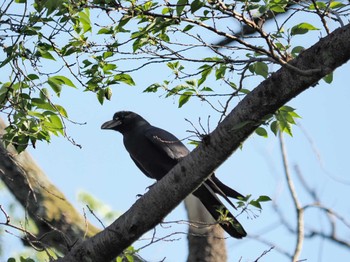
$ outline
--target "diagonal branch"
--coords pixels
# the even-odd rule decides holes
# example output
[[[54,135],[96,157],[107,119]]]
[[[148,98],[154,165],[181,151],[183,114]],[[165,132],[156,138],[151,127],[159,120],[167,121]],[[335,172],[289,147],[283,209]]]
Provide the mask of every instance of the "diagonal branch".
[[[336,30],[302,53],[295,59],[291,61],[290,65],[301,70],[317,69],[317,73],[310,75],[300,75],[296,71],[283,67],[264,81],[244,98],[218,126],[209,136],[205,143],[200,144],[197,148],[177,165],[161,180],[156,184],[123,215],[103,231],[95,236],[75,246],[71,252],[59,261],[109,261],[119,254],[143,234],[156,225],[190,193],[196,188],[237,149],[253,132],[260,124],[266,115],[273,113],[288,101],[315,84],[326,75],[330,73],[350,59],[350,24]]]

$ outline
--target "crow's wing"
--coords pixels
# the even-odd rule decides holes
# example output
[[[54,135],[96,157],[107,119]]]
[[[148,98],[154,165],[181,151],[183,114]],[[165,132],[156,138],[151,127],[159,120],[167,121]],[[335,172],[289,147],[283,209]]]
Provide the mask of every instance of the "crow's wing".
[[[158,149],[159,150],[164,153],[170,158],[177,161],[186,156],[189,154],[189,151],[183,143],[177,138],[172,134],[162,129],[155,127],[152,126],[146,130],[144,134]]]

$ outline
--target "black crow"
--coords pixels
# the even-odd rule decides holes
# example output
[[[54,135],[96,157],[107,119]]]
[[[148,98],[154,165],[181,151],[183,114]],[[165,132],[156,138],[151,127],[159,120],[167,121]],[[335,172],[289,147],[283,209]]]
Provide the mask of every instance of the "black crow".
[[[128,111],[121,111],[114,114],[113,119],[104,123],[100,128],[114,130],[120,132],[123,136],[123,141],[126,149],[137,166],[146,176],[158,180],[165,176],[180,160],[188,155],[189,151],[186,147],[180,140],[170,133],[162,129],[153,126],[138,114]],[[220,223],[225,231],[235,238],[242,238],[246,236],[246,232],[242,226],[232,214],[227,209],[215,194],[216,193],[222,196],[235,208],[235,207],[228,197],[236,198],[243,197],[242,195],[224,184],[213,174],[193,193],[200,200],[215,220],[218,220],[223,212],[229,218],[230,222],[227,221]]]

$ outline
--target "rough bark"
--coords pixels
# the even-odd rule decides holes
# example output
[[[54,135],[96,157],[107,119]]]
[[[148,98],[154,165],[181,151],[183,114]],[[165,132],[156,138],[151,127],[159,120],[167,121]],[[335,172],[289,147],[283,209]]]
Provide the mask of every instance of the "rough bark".
[[[35,233],[36,239],[29,235],[26,235],[27,241],[31,241],[31,244],[41,248],[46,248],[51,247],[63,254],[67,253],[76,241],[90,237],[101,231],[87,221],[84,218],[66,199],[64,195],[50,182],[44,173],[37,165],[28,153],[24,152],[18,155],[16,151],[11,145],[6,149],[0,140],[0,177],[11,192],[36,224],[38,231]],[[0,118],[0,138],[3,133],[5,125]]]
[[[241,144],[260,124],[266,115],[273,113],[288,101],[310,87],[315,85],[321,78],[330,73],[350,59],[350,24],[336,30],[331,34],[321,40],[313,46],[303,52],[287,66],[283,67],[264,81],[243,99],[218,126],[210,135],[205,142],[201,144],[144,195],[122,216],[103,231],[73,248],[71,252],[59,261],[107,261],[113,258],[136,240],[144,233],[156,225],[209,175],[231,155]]]
[[[190,194],[185,200],[185,205],[187,212],[189,220],[194,225],[189,227],[188,241],[189,243],[189,252],[187,262],[222,262],[227,261],[226,243],[224,237],[224,230],[218,225],[211,225],[215,222],[212,217],[202,204],[197,198]]]

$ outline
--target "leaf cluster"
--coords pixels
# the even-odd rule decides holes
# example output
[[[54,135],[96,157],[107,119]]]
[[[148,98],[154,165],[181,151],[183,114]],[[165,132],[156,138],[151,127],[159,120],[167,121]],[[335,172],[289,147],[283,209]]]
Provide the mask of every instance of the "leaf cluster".
[[[184,107],[193,97],[209,104],[214,110],[224,116],[229,107],[238,99],[251,91],[249,81],[262,77],[266,79],[275,70],[303,52],[304,46],[297,41],[299,36],[323,31],[328,32],[327,22],[342,23],[341,18],[347,15],[347,5],[338,1],[301,3],[282,0],[250,1],[230,1],[178,0],[174,2],[163,2],[135,0],[95,0],[91,1],[83,0],[72,1],[66,0],[48,1],[5,0],[1,14],[2,27],[0,31],[6,33],[4,38],[0,39],[3,55],[0,61],[0,69],[10,71],[8,79],[1,78],[0,99],[0,112],[4,113],[10,125],[4,138],[7,142],[15,145],[19,151],[24,150],[28,144],[35,146],[36,141],[50,141],[51,135],[61,135],[68,138],[64,122],[68,120],[68,110],[63,106],[55,102],[67,88],[78,88],[95,94],[100,105],[112,98],[113,87],[120,84],[135,86],[134,75],[145,68],[157,64],[161,64],[172,72],[171,77],[149,84],[143,89],[145,93],[165,92],[164,97],[177,97],[178,107]],[[275,120],[270,123],[272,132],[280,130],[291,134],[291,127],[294,123],[295,112],[282,109],[275,114]],[[301,12],[320,17],[321,21],[318,25],[295,18]],[[254,35],[251,39],[235,33],[235,21],[243,28],[241,34]],[[213,43],[210,37],[225,37],[227,44]],[[265,26],[272,19],[275,24],[269,32],[265,32]],[[259,135],[266,136],[267,132],[262,126],[256,130]],[[332,73],[323,79],[329,84],[332,80]],[[277,19],[283,13],[287,19]]]

